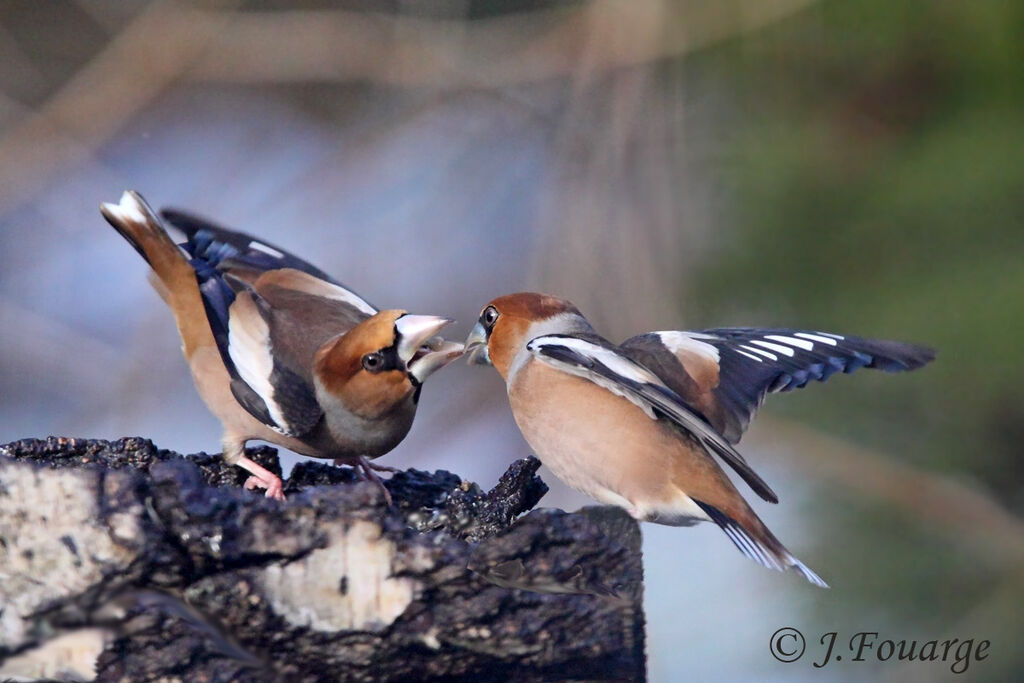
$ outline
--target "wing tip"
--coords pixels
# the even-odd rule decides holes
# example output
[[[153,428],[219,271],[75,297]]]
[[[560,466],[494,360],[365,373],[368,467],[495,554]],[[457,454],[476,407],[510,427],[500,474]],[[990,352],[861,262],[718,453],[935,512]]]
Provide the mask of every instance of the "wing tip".
[[[914,370],[922,367],[936,360],[937,356],[937,350],[931,347],[921,345],[907,344],[908,350],[908,355],[902,359],[904,366],[903,370]]]
[[[860,347],[859,351],[868,356],[870,362],[864,366],[873,369],[877,369],[892,373],[916,370],[934,361],[938,355],[936,349],[928,346],[905,342],[881,339],[859,338],[848,338],[853,343]]]
[[[777,504],[779,499],[777,494],[737,451],[729,451],[712,441],[708,441],[703,443],[712,450],[738,474],[757,495],[768,503]]]

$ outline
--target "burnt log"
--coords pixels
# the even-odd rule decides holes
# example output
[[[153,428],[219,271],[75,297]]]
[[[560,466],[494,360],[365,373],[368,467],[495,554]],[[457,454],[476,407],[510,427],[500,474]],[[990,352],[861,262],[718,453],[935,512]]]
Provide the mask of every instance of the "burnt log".
[[[0,677],[112,681],[260,681],[641,680],[645,677],[640,536],[636,523],[620,510],[593,507],[574,513],[533,508],[548,489],[536,474],[539,463],[534,457],[515,462],[489,492],[448,472],[399,471],[385,483],[394,502],[388,507],[379,485],[357,479],[351,470],[315,462],[299,463],[286,482],[284,504],[240,488],[246,474],[212,454],[181,456],[137,437],[110,441],[50,438],[0,445]],[[275,449],[249,449],[248,455],[272,471],[281,473]]]

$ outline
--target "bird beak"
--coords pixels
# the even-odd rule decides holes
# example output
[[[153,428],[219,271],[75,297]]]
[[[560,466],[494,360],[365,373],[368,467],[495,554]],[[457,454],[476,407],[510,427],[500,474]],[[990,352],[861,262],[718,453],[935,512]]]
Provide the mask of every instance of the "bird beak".
[[[444,327],[454,321],[447,318],[406,314],[397,319],[395,325],[398,335],[398,355],[406,364],[409,374],[419,382],[423,382],[427,377],[463,354],[464,348],[462,344],[445,340],[435,335]]]
[[[483,365],[492,365],[489,356],[487,334],[482,324],[477,322],[470,334],[465,343],[465,351],[468,355],[468,361],[470,364]]]
[[[421,355],[417,355],[408,366],[410,374],[421,383],[432,374],[462,355],[464,351],[464,345],[460,343],[446,340],[439,337],[432,337],[421,348]]]

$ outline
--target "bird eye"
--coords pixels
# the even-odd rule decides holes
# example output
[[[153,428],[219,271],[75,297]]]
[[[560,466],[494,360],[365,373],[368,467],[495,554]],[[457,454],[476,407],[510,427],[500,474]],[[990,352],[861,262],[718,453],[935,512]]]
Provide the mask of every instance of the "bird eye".
[[[383,362],[383,358],[379,352],[373,352],[367,354],[362,357],[362,365],[365,370],[372,372],[378,371],[382,368]]]
[[[480,317],[485,327],[490,328],[495,324],[499,316],[499,312],[492,306],[488,306]]]

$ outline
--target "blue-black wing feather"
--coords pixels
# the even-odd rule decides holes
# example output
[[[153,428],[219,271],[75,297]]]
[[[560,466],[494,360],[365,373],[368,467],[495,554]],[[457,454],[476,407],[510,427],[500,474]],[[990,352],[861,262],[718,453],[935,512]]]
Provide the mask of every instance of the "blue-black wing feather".
[[[723,430],[732,443],[737,441],[768,393],[783,392],[804,387],[811,381],[825,381],[837,373],[851,373],[864,367],[891,372],[909,371],[920,367],[935,359],[935,352],[929,348],[907,343],[784,328],[717,328],[701,331],[702,340],[719,349],[719,385],[713,392],[722,406],[736,417],[738,429]],[[765,345],[782,346],[788,353]]]

